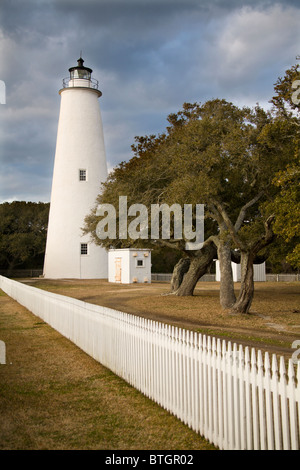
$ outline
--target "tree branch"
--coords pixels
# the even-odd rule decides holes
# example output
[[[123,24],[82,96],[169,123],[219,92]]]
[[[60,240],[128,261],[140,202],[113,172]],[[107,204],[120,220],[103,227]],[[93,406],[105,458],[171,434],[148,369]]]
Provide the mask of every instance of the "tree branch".
[[[221,203],[217,202],[216,205],[217,209],[223,220],[233,240],[238,248],[242,250],[245,250],[245,246],[242,242],[238,236],[234,226],[233,225],[226,211],[222,205]]]
[[[242,224],[245,217],[246,212],[248,208],[252,206],[261,198],[264,193],[264,191],[260,191],[254,198],[244,205],[241,209],[238,217],[235,224],[234,228],[236,232],[240,229]]]
[[[216,202],[214,203],[210,203],[207,205],[208,209],[211,213],[212,215],[216,220],[219,226],[220,227],[221,227],[223,220],[221,216],[220,218],[220,214],[216,207],[215,207],[218,203]]]
[[[275,215],[273,214],[268,217],[268,219],[264,222],[265,230],[265,235],[252,246],[251,251],[255,254],[257,253],[269,244],[271,243],[275,235],[272,229],[272,225],[275,219]]]

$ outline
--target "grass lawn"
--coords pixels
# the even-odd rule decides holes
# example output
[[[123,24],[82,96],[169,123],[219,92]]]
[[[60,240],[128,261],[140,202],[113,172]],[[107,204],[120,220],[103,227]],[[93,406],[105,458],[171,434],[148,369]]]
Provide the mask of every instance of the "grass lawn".
[[[129,313],[149,318],[229,340],[244,345],[282,355],[288,360],[294,351],[291,347],[294,340],[300,339],[300,282],[255,282],[255,293],[250,315],[231,315],[221,309],[219,302],[219,282],[198,282],[194,297],[180,297],[169,295],[169,283],[155,282],[151,284],[136,284],[126,285],[114,284],[101,280],[63,280],[53,281],[38,279],[27,282],[33,286],[92,303],[109,307]],[[235,284],[237,294],[239,283]]]
[[[0,434],[0,449],[53,449],[158,450],[210,450],[214,447],[190,429],[87,355],[65,338],[3,293],[0,297],[0,339],[6,343],[7,350],[6,365],[0,365],[0,407],[1,411]],[[294,351],[291,347],[293,341],[300,338],[300,283],[256,283],[254,301],[249,315],[231,315],[221,310],[219,303],[219,283],[198,283],[194,296],[181,298],[168,294],[169,284],[156,282],[149,285],[127,285],[113,284],[100,280],[66,280],[52,281],[41,279],[28,279],[22,281],[36,287],[101,305],[201,332],[290,358]]]
[[[64,450],[148,450],[210,450],[215,448],[178,420],[130,386],[94,360],[38,318],[0,291],[0,339],[6,343],[6,364],[0,364],[0,450]]]

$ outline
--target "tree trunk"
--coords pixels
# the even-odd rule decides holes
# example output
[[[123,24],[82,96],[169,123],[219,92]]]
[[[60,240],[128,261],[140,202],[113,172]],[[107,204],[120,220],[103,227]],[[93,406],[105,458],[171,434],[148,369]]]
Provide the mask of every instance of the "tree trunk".
[[[247,314],[251,306],[254,294],[254,278],[253,280],[254,270],[253,265],[254,257],[253,253],[249,252],[241,252],[241,283],[240,292],[238,298],[232,308],[232,312],[235,313]]]
[[[252,246],[247,249],[241,250],[241,283],[240,292],[237,300],[233,306],[232,311],[234,313],[238,313],[247,314],[250,309],[254,295],[254,262],[259,259],[258,253],[272,242],[275,236],[272,229],[272,225],[274,220],[274,215],[270,215],[265,222],[265,235],[261,237],[261,239],[255,242]]]
[[[218,244],[218,255],[220,271],[220,304],[223,309],[227,309],[232,307],[236,300],[234,289],[231,261],[231,251],[230,242],[226,241],[220,240]]]
[[[211,243],[202,248],[198,253],[197,256],[191,258],[189,268],[184,277],[181,284],[178,288],[174,293],[175,295],[182,296],[192,296],[197,283],[200,278],[205,274],[206,274],[213,260],[216,256],[216,251],[215,244]]]
[[[171,282],[171,292],[173,292],[177,290],[181,284],[183,280],[184,275],[188,270],[190,266],[190,258],[181,258],[175,266],[173,272]]]

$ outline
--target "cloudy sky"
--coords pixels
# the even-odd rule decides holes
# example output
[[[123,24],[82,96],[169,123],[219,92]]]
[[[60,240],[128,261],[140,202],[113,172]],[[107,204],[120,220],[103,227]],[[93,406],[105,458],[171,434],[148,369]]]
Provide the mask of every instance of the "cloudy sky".
[[[120,162],[130,158],[135,136],[155,134],[165,131],[167,114],[179,111],[184,102],[204,102],[209,99],[223,98],[241,106],[259,104],[267,108],[273,93],[273,86],[279,76],[283,76],[286,69],[297,63],[296,56],[300,54],[300,0],[271,1],[215,0],[0,0],[0,96],[3,102],[3,82],[6,87],[6,104],[0,104],[0,202],[16,200],[49,202],[50,198],[60,100],[58,92],[70,66],[76,65],[81,51],[86,66],[93,69],[93,77],[98,79],[103,95],[100,99],[108,164],[110,169]]]

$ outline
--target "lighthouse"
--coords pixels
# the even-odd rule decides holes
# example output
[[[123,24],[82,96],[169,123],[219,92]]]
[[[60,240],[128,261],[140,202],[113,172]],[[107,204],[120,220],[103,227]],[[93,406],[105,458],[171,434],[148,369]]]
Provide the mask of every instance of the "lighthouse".
[[[103,279],[108,277],[108,255],[105,249],[93,243],[88,235],[83,235],[82,230],[84,219],[95,205],[97,196],[101,190],[101,185],[107,178],[107,168],[102,121],[99,103],[99,99],[102,94],[98,86],[98,81],[92,78],[92,69],[85,67],[82,57],[77,62],[77,66],[69,68],[69,77],[63,80],[63,87],[59,92],[61,98],[51,196],[44,268],[44,278],[52,278]]]

